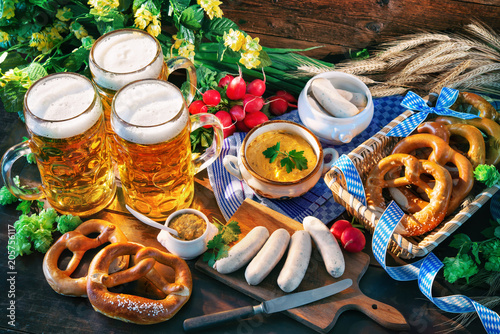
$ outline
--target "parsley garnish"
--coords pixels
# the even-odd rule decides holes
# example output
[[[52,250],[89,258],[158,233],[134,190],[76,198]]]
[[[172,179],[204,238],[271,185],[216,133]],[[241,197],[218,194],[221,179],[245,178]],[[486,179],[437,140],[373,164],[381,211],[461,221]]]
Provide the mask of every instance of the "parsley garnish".
[[[218,228],[218,234],[213,237],[207,244],[207,252],[205,252],[203,257],[203,261],[208,262],[209,267],[213,267],[215,261],[228,256],[229,244],[232,242],[237,241],[241,230],[238,224],[235,220],[230,222],[225,225],[221,223],[221,222],[214,218],[213,221],[214,225]]]
[[[277,142],[277,144],[268,148],[262,152],[266,158],[268,158],[270,163],[274,162],[280,154],[286,156],[280,160],[281,167],[285,167],[288,174],[295,168],[302,170],[307,169],[307,159],[303,155],[304,151],[297,152],[295,149],[287,152],[280,151],[280,142]]]

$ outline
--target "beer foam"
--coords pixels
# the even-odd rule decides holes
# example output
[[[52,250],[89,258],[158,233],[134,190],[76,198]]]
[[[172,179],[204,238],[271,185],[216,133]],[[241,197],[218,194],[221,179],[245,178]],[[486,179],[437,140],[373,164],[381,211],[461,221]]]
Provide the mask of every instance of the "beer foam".
[[[122,138],[128,141],[140,144],[155,144],[170,140],[179,134],[183,129],[188,121],[189,115],[185,106],[183,97],[180,91],[169,83],[161,81],[152,80],[134,83],[121,90],[115,97],[113,104],[114,111],[111,120],[113,131]],[[129,124],[125,124],[116,119],[116,115]]]
[[[67,73],[59,73],[41,79],[33,84],[28,94],[26,101],[26,107],[30,111],[25,113],[27,125],[29,129],[38,135],[53,138],[68,138],[82,133],[93,126],[102,114],[102,108],[98,99],[92,109],[86,112],[92,105],[96,94],[92,83],[87,79],[78,75]]]
[[[94,80],[99,86],[116,91],[128,83],[136,80],[150,78],[158,78],[162,69],[163,63],[163,54],[154,61],[158,51],[158,45],[152,36],[149,36],[143,33],[131,31],[123,31],[110,34],[97,42],[93,48],[92,55],[95,62],[100,69],[90,62],[90,66],[94,77]]]

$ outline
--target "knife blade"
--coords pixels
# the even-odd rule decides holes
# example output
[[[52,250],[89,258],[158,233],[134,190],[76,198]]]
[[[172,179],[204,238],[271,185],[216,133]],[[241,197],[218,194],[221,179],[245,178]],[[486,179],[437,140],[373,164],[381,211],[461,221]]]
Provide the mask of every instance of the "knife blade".
[[[247,306],[227,311],[220,312],[187,319],[183,322],[183,327],[185,331],[192,331],[207,328],[234,320],[243,319],[262,313],[270,314],[298,307],[317,301],[343,291],[352,285],[352,279],[344,279],[344,280],[322,287],[310,290],[290,294],[269,300],[255,306]]]

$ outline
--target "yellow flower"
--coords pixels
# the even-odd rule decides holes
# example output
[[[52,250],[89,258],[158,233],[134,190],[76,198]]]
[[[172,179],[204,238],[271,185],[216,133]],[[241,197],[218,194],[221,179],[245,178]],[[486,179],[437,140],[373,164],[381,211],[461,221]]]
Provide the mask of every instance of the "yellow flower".
[[[223,37],[224,41],[224,45],[229,47],[234,51],[239,51],[242,47],[245,42],[245,37],[242,32],[238,30],[234,30],[231,28],[229,32],[230,33],[225,32]]]
[[[104,15],[110,10],[118,7],[119,5],[119,0],[88,0],[88,4],[95,9],[96,14],[99,14]]]
[[[194,45],[192,44],[187,44],[187,45],[180,47],[178,52],[180,56],[182,56],[188,58],[192,61],[194,61],[195,52],[194,51]]]
[[[222,2],[218,0],[197,0],[197,3],[202,7],[209,17],[211,20],[215,17],[219,18],[222,17],[223,13],[219,6],[223,3]]]
[[[0,43],[8,42],[10,39],[10,35],[8,33],[1,31],[0,32]]]
[[[260,60],[258,59],[259,55],[259,52],[253,51],[248,51],[246,52],[241,54],[241,57],[239,61],[242,64],[248,69],[251,69],[258,66],[260,64]]]
[[[43,53],[47,53],[50,49],[50,45],[47,34],[43,31],[41,32],[37,32],[32,34],[31,39],[29,46],[32,47],[36,47],[39,51]]]
[[[150,22],[152,21],[153,17],[151,12],[147,9],[146,8],[145,4],[142,5],[142,6],[138,8],[134,14],[135,19],[134,21],[134,25],[140,29],[145,29]]]
[[[260,39],[258,37],[254,39],[247,35],[246,37],[244,47],[243,45],[243,50],[248,51],[254,51],[258,52],[262,50],[262,48],[259,43],[260,41]]]
[[[0,77],[0,87],[4,87],[8,81],[19,81],[21,84],[21,86],[27,89],[31,86],[31,81],[27,73],[21,70],[16,67],[16,68],[8,70],[4,75]]]
[[[84,37],[88,36],[88,33],[84,27],[80,24],[74,21],[70,25],[70,30],[75,34],[76,38],[81,39]]]
[[[172,37],[175,41],[173,45],[173,46],[175,49],[179,49],[182,44],[184,40],[185,39],[178,39],[177,35],[173,35]]]
[[[69,29],[68,28],[67,24],[62,21],[58,20],[55,20],[54,25],[54,26],[57,30],[60,33],[65,32]]]
[[[15,3],[19,2],[17,1],[19,0],[6,0],[4,1],[3,2],[3,13],[1,18],[9,19],[14,17],[15,15]]]
[[[148,33],[155,37],[159,35],[161,32],[161,24],[159,20],[158,21],[159,16],[158,14],[158,17],[153,17],[152,22],[152,23],[148,25],[147,29]]]
[[[61,8],[63,9],[58,9],[56,16],[56,18],[60,20],[61,21],[68,21],[72,18],[71,9],[66,7]]]

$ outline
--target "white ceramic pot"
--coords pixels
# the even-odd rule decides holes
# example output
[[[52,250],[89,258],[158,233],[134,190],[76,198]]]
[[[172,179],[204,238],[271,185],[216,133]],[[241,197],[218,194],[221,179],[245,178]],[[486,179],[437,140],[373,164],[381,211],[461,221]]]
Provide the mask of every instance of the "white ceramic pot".
[[[164,225],[168,226],[172,219],[179,215],[186,214],[195,214],[202,218],[206,223],[206,228],[202,236],[196,239],[187,241],[181,240],[174,237],[167,231],[163,230],[158,234],[157,239],[169,252],[178,256],[186,260],[192,259],[204,253],[207,249],[207,243],[219,232],[216,226],[209,222],[208,218],[200,211],[193,209],[182,209],[171,214],[166,221]]]
[[[338,152],[332,148],[323,149],[318,139],[310,130],[303,126],[293,122],[280,120],[266,122],[254,128],[246,135],[240,148],[237,156],[227,155],[223,158],[223,163],[228,172],[239,179],[244,181],[259,195],[267,198],[278,199],[286,199],[300,196],[308,192],[331,167],[338,158]],[[317,157],[317,164],[310,173],[303,178],[299,180],[291,182],[279,182],[267,179],[256,173],[250,166],[247,160],[245,152],[249,144],[258,136],[263,133],[270,131],[277,131],[282,130],[296,134],[304,138],[312,147]],[[323,162],[328,155],[332,158],[327,163]]]
[[[374,107],[371,94],[367,86],[360,80],[352,75],[340,72],[332,71],[319,74],[309,80],[300,94],[298,100],[298,112],[302,123],[324,142],[330,144],[339,145],[351,142],[352,139],[368,127],[373,117],[374,111]],[[323,112],[312,106],[307,97],[310,90],[311,81],[318,78],[325,78],[331,81],[334,87],[341,89],[364,94],[367,98],[367,104],[365,108],[353,117],[343,118],[334,117],[325,112]]]

